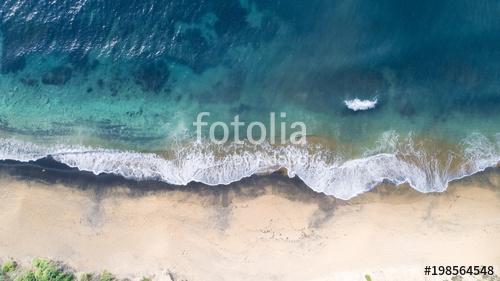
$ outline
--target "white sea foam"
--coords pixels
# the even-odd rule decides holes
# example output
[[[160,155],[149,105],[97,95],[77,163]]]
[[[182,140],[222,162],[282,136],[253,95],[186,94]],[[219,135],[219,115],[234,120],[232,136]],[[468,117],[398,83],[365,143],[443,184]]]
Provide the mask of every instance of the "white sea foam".
[[[375,108],[378,102],[378,99],[376,98],[372,100],[361,100],[357,98],[350,100],[345,100],[344,102],[347,107],[348,108],[354,111],[362,111],[371,109]]]
[[[407,144],[403,146],[408,151],[400,152],[394,143],[398,141],[394,131],[382,135],[379,145],[383,144],[383,139],[391,140],[389,147],[378,147],[365,153],[362,158],[346,160],[332,152],[296,146],[274,147],[267,145],[251,150],[227,148],[217,151],[200,143],[194,143],[175,150],[174,155],[166,159],[156,154],[77,146],[43,146],[13,139],[0,139],[0,159],[8,159],[22,161],[36,160],[50,155],[55,160],[73,167],[96,174],[107,173],[120,175],[128,179],[143,180],[157,180],[177,185],[185,185],[194,181],[210,185],[228,184],[256,174],[271,172],[285,167],[290,177],[297,176],[313,190],[346,200],[371,189],[384,180],[399,184],[407,182],[417,190],[423,192],[440,192],[445,190],[449,181],[473,174],[500,163],[500,133],[493,141],[479,134],[474,134],[464,140],[464,154],[468,160],[457,170],[450,170],[450,165],[439,165],[438,161],[433,161],[428,152],[419,151]],[[407,161],[407,154],[411,154],[412,161]]]

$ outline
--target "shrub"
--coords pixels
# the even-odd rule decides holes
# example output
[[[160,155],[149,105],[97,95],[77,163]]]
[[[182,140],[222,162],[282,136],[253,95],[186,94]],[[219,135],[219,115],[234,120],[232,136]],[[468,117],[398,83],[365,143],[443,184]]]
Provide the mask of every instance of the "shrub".
[[[99,281],[112,281],[116,280],[114,276],[110,273],[106,271],[105,271],[101,273],[99,277]]]
[[[65,272],[63,268],[54,262],[49,260],[37,258],[32,261],[33,271],[37,281],[74,281],[74,276],[70,272]]]
[[[72,273],[66,272],[63,267],[52,261],[44,259],[37,258],[32,261],[32,269],[24,272],[15,278],[15,281],[73,281],[74,277]]]
[[[31,271],[26,271],[17,276],[14,280],[17,281],[37,281],[37,280],[33,272]]]
[[[80,276],[79,281],[88,281],[92,280],[92,275],[88,273],[82,273]]]
[[[17,263],[15,261],[11,260],[6,260],[8,261],[5,261],[0,269],[0,274],[3,273],[3,274],[8,273],[14,271],[17,267]]]

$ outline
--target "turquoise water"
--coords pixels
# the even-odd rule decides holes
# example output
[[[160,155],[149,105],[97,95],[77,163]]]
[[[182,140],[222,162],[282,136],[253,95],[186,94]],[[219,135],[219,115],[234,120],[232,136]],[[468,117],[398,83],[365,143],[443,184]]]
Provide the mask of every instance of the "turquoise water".
[[[370,189],[385,180],[397,183],[407,182],[421,192],[443,191],[449,181],[497,165],[500,158],[500,4],[495,1],[470,2],[454,1],[402,3],[390,0],[369,3],[358,1],[275,1],[250,0],[132,1],[47,1],[7,0],[0,4],[1,40],[0,111],[1,158],[28,161],[48,156],[72,166],[97,173],[108,172],[136,179],[156,179],[178,184],[199,181],[212,185],[225,184],[253,174],[287,168],[290,176],[298,176],[314,190],[347,199]],[[268,124],[270,112],[286,112],[285,123],[302,122],[307,125],[308,145],[216,145],[196,141],[194,122],[199,112],[210,112],[209,123],[221,121],[229,124],[237,114],[243,122],[259,121]],[[376,108],[355,112],[347,108],[344,100],[377,100]],[[206,125],[202,136],[209,137]]]

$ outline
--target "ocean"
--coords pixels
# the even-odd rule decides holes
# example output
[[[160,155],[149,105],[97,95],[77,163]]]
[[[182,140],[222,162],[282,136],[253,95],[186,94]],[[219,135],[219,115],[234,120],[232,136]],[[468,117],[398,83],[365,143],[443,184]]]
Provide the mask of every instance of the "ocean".
[[[135,180],[156,180],[178,185],[199,182],[213,186],[231,183],[253,175],[283,170],[291,177],[298,177],[313,190],[347,200],[384,182],[398,184],[407,183],[419,192],[444,192],[449,182],[499,165],[500,155],[500,1],[419,1],[299,0],[277,1],[255,0],[3,0],[0,5],[0,159],[27,162],[48,158],[85,171],[114,174]],[[293,125],[300,123],[307,128],[305,143],[292,143]],[[240,130],[240,144],[233,125],[235,115],[244,123],[258,122],[264,126]],[[201,112],[210,113],[202,120],[207,123],[199,130],[194,124]],[[221,140],[227,135],[227,141],[219,143],[210,142],[210,134]],[[210,129],[216,122],[229,125],[226,132],[222,127]],[[262,139],[257,145],[251,139]]]

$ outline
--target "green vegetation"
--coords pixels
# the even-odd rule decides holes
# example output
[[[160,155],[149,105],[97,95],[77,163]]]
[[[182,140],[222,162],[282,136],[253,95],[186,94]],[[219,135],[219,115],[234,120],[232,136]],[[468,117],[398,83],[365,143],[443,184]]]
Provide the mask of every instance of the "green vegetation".
[[[92,274],[86,273],[82,273],[80,276],[79,281],[91,281],[92,279]]]
[[[105,271],[101,273],[98,280],[101,281],[112,281],[116,280],[114,276],[110,273],[106,271]]]
[[[0,269],[0,274],[6,274],[15,270],[16,270],[17,266],[17,263],[15,261],[11,260],[6,260],[2,265]]]
[[[140,280],[143,281],[152,281],[152,279],[147,277],[144,277]]]
[[[372,281],[372,279],[370,275],[368,274],[366,274],[365,277],[366,281]]]
[[[33,272],[31,271],[26,271],[17,276],[14,280],[17,281],[38,281],[35,276]]]
[[[32,269],[23,272],[13,280],[18,281],[72,281],[75,279],[73,274],[65,269],[62,265],[46,259],[37,258],[32,261]]]
[[[2,265],[0,262],[0,281],[119,281],[112,274],[106,271],[99,274],[81,273],[77,279],[74,273],[74,271],[61,263],[41,258],[36,258],[32,260],[31,266],[25,267],[19,267],[17,263],[13,260],[6,260]],[[152,281],[148,278],[143,278],[142,281]]]

